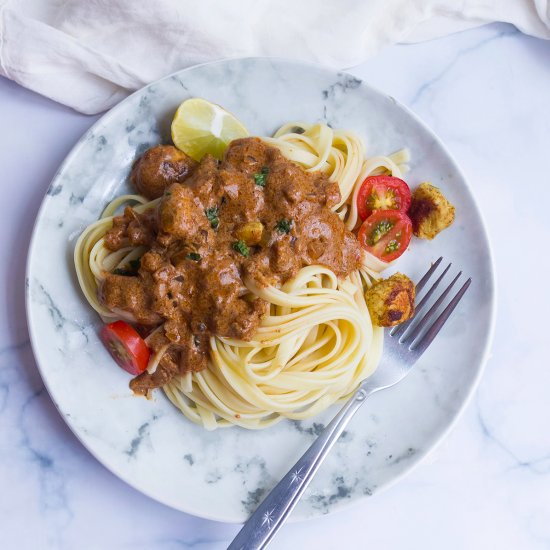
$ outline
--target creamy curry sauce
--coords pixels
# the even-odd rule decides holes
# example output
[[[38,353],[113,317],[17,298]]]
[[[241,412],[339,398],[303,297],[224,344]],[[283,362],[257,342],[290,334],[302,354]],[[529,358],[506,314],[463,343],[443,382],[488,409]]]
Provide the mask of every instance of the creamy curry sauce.
[[[115,250],[131,245],[144,245],[149,249],[132,268],[108,274],[99,291],[101,302],[111,310],[124,312],[149,329],[162,326],[147,342],[153,352],[168,344],[169,347],[153,375],[146,372],[131,381],[130,387],[139,395],[163,385],[179,374],[205,369],[207,362],[209,337],[214,335],[248,340],[253,336],[267,307],[266,303],[248,293],[242,280],[250,276],[261,286],[281,284],[295,276],[302,267],[314,264],[325,265],[342,278],[360,265],[360,247],[355,237],[331,209],[340,200],[339,185],[320,172],[307,172],[256,137],[232,141],[221,163],[209,155],[197,164],[172,146],[157,146],[146,152],[134,165],[131,178],[138,192],[151,199],[161,198],[159,206],[140,214],[128,206],[104,238],[108,249]]]

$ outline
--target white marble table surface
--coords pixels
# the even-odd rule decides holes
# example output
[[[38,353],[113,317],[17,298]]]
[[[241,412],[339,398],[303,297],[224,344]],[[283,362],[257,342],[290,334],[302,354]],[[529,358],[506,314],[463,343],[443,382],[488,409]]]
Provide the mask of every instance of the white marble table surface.
[[[422,465],[393,487],[345,511],[303,523],[287,524],[272,545],[273,549],[334,549],[347,548],[398,549],[550,549],[550,338],[544,324],[550,304],[549,216],[550,192],[550,43],[524,36],[508,25],[493,25],[423,44],[388,48],[376,58],[349,71],[409,105],[439,134],[462,166],[485,215],[495,255],[499,290],[497,323],[493,351],[477,392],[453,431]],[[109,473],[80,444],[61,420],[43,386],[30,349],[24,310],[24,273],[27,248],[35,215],[54,171],[77,139],[95,121],[34,94],[0,78],[0,186],[4,211],[0,217],[2,309],[0,337],[0,549],[224,549],[239,527],[215,523],[176,512],[140,494]]]

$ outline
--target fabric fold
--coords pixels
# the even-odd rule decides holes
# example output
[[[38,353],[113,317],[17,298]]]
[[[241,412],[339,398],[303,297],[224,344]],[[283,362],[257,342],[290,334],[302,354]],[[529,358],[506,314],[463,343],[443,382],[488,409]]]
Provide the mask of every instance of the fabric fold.
[[[448,0],[332,0],[321,3],[314,0],[241,0],[237,3],[219,2],[215,0],[158,0],[154,3],[138,0],[5,0],[0,5],[0,74],[30,89],[84,113],[93,114],[110,108],[133,91],[158,78],[195,64],[230,57],[255,56],[276,56],[315,62],[341,69],[359,64],[386,46],[394,43],[424,41],[493,21],[512,23],[521,31],[540,38],[550,38],[550,0],[465,0],[459,3]]]

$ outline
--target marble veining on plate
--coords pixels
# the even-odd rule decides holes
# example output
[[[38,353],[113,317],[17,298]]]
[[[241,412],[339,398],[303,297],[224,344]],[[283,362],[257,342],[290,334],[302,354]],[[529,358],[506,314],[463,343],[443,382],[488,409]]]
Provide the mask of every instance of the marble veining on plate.
[[[47,388],[65,420],[88,449],[113,472],[143,492],[171,506],[197,515],[225,521],[243,521],[313,440],[334,413],[333,409],[307,422],[286,421],[260,433],[236,428],[208,432],[183,418],[159,392],[151,402],[133,396],[128,388],[128,376],[114,365],[97,337],[100,321],[81,296],[72,264],[74,242],[84,227],[97,218],[107,201],[128,189],[126,178],[134,159],[152,144],[169,141],[169,123],[177,105],[186,98],[198,95],[222,105],[241,119],[253,134],[266,135],[289,120],[324,121],[335,127],[351,128],[365,138],[368,154],[390,153],[404,146],[411,148],[412,160],[408,181],[414,186],[426,179],[441,187],[457,208],[456,224],[432,243],[415,241],[398,268],[416,278],[430,261],[443,254],[474,278],[472,289],[461,308],[413,374],[397,388],[372,396],[337,444],[296,509],[295,517],[302,518],[327,513],[361,497],[371,496],[417,463],[444,433],[458,413],[477,378],[491,324],[493,281],[486,251],[488,246],[475,204],[458,169],[436,138],[392,98],[375,91],[354,77],[311,66],[277,60],[247,59],[220,62],[183,71],[137,92],[107,114],[82,138],[60,169],[50,187],[41,210],[30,252],[27,279],[28,315],[34,350]]]

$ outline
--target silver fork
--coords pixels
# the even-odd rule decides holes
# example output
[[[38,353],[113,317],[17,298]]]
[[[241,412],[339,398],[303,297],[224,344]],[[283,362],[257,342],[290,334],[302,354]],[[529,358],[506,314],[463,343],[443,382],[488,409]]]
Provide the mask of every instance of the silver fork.
[[[409,373],[412,367],[435,338],[471,284],[470,277],[466,281],[431,325],[426,328],[463,272],[458,273],[420,320],[419,315],[451,267],[450,263],[417,304],[414,316],[406,322],[385,332],[383,357],[375,373],[362,383],[339,412],[304,454],[267,496],[248,520],[228,548],[228,550],[255,550],[265,548],[290,514],[326,456],[352,417],[369,395],[397,384]],[[416,286],[417,297],[444,259],[440,257],[429,269]]]

